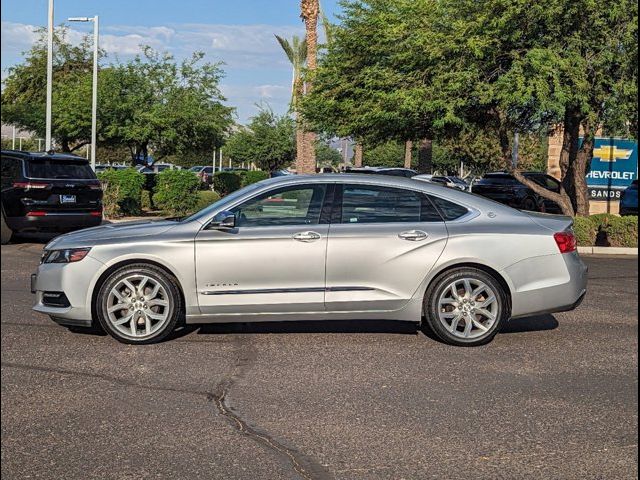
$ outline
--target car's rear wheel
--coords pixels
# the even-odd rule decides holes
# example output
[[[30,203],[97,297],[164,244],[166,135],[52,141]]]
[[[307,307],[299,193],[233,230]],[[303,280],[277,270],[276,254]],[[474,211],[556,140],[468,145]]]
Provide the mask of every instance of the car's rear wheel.
[[[183,314],[183,305],[177,280],[158,267],[146,264],[131,264],[115,270],[101,285],[96,300],[97,317],[103,329],[120,342],[131,344],[147,344],[159,342],[165,338],[173,331]]]
[[[528,197],[523,200],[522,205],[522,210],[529,211],[538,211],[538,206],[534,198],[530,197]]]
[[[13,233],[9,226],[7,225],[4,212],[2,209],[1,214],[1,244],[3,245],[9,243],[11,240]]]
[[[446,272],[435,279],[427,290],[424,308],[427,326],[438,338],[446,343],[459,346],[478,346],[490,342],[498,332],[503,321],[508,318],[510,309],[507,295],[498,281],[486,272],[475,268],[463,267]]]

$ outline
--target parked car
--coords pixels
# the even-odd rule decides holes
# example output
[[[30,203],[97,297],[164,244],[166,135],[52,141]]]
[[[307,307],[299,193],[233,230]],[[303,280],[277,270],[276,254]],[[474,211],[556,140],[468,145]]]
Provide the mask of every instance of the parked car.
[[[620,215],[626,216],[631,215],[638,216],[638,181],[636,178],[629,187],[626,188],[622,194],[620,202]]]
[[[147,165],[140,165],[136,168],[138,172],[145,174],[156,174],[168,169],[173,169],[177,168],[175,165],[171,164],[156,163],[156,164],[145,166]]]
[[[424,174],[422,175],[417,175],[412,178],[416,180],[426,181],[443,185],[451,188],[455,188],[459,189],[463,191],[469,191],[470,187],[468,183],[464,180],[458,177],[452,176],[437,176]]]
[[[9,242],[13,234],[36,233],[59,233],[99,225],[102,220],[102,190],[101,185],[86,159],[78,156],[66,154],[34,153],[19,151],[2,150],[1,155],[1,172],[2,245]]]
[[[204,183],[211,184],[213,180],[213,176],[216,171],[218,171],[218,167],[208,166],[194,166],[189,169],[189,171],[194,172],[200,179]]]
[[[355,174],[353,173],[364,174],[372,174],[392,176],[408,178],[411,178],[417,175],[416,171],[411,169],[390,167],[364,167],[360,168],[346,168],[345,173]]]
[[[126,165],[114,164],[98,164],[96,165],[95,166],[95,172],[98,173],[108,170],[112,169],[115,170],[123,170],[131,167]]]
[[[481,345],[491,340],[510,317],[523,317],[539,313],[571,310],[579,304],[586,291],[586,269],[577,252],[571,218],[522,212],[462,191],[408,179],[378,175],[325,174],[285,176],[257,182],[231,194],[188,218],[177,220],[108,225],[59,237],[44,247],[42,261],[31,281],[36,297],[34,309],[65,325],[98,325],[123,343],[141,344],[161,341],[180,323],[354,319],[374,319],[424,322],[442,341],[456,345]]]
[[[486,174],[479,180],[472,185],[472,192],[518,209],[529,211],[536,211],[550,213],[561,213],[561,210],[557,204],[540,196],[517,180],[511,174],[504,172],[495,172]],[[561,187],[560,182],[550,175],[538,172],[524,172],[525,177],[554,192],[559,193]]]

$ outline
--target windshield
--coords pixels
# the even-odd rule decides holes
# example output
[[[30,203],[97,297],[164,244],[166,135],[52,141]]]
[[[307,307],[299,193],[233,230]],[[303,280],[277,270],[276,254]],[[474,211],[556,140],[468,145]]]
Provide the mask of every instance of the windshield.
[[[209,218],[214,211],[221,210],[227,205],[234,203],[239,198],[249,193],[262,187],[264,180],[247,186],[228,195],[205,208],[181,220],[181,221],[186,222],[195,220],[201,222]]]
[[[198,172],[203,168],[200,166],[194,166],[189,169],[192,172]]]

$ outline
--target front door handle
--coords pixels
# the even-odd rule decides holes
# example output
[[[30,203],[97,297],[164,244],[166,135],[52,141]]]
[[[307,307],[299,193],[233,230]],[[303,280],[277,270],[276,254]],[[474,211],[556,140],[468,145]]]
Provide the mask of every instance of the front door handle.
[[[293,236],[293,239],[302,242],[312,242],[317,240],[321,238],[321,236],[319,233],[311,231],[305,231],[307,232],[302,232],[298,233]]]
[[[411,231],[406,231],[401,233],[398,235],[401,239],[409,241],[420,241],[425,239],[429,236],[426,232],[418,230],[409,230]]]

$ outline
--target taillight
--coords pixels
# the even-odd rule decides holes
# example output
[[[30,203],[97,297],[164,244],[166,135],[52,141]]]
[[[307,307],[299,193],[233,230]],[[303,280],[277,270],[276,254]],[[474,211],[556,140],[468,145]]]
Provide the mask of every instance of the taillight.
[[[577,240],[573,232],[567,231],[562,232],[554,233],[554,238],[559,249],[562,254],[567,253],[573,252],[577,250]]]
[[[46,212],[42,211],[30,211],[26,213],[26,216],[39,217],[46,216],[47,214]]]
[[[28,190],[31,189],[45,189],[49,187],[50,185],[49,183],[27,182],[15,182],[12,184],[13,188],[20,188]]]
[[[99,217],[103,216],[102,215],[102,211],[100,210],[98,211],[94,211],[90,212],[90,216]]]
[[[102,190],[102,188],[101,184],[97,183],[99,184],[90,184],[89,187],[92,190]]]

